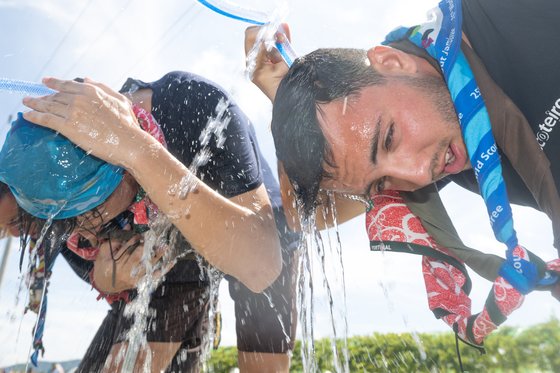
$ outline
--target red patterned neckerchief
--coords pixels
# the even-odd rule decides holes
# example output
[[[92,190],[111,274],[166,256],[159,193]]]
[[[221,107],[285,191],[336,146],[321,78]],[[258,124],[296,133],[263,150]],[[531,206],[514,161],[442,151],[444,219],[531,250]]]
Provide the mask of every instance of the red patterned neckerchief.
[[[151,201],[142,188],[140,188],[133,202],[127,209],[133,214],[132,229],[136,232],[141,234],[149,229],[149,222],[157,217],[158,211],[157,206]],[[158,142],[167,147],[163,131],[151,113],[137,105],[133,105],[133,111],[142,129],[154,137]],[[94,261],[99,253],[99,246],[88,245],[81,239],[81,235],[77,232],[71,234],[66,243],[69,250],[70,250],[83,259],[89,261]],[[128,302],[128,291],[115,294],[106,294],[95,287],[92,271],[90,274],[90,278],[92,286],[101,293],[98,298],[104,298],[110,303],[121,298]],[[122,225],[128,223],[126,222],[120,224],[124,228]]]
[[[366,214],[366,228],[372,249],[383,245],[388,250],[393,249],[388,245],[392,242],[403,242],[431,248],[438,252],[445,254],[449,258],[443,259],[416,251],[422,255],[422,269],[428,300],[429,307],[437,318],[440,318],[450,326],[461,340],[471,344],[478,348],[482,348],[485,337],[503,323],[510,314],[521,306],[525,296],[515,289],[507,280],[500,276],[495,279],[491,291],[482,311],[474,314],[471,309],[470,289],[464,286],[468,280],[468,274],[459,269],[457,265],[452,263],[452,259],[456,259],[449,250],[439,245],[424,228],[420,219],[412,213],[397,191],[386,191],[379,195],[370,196],[370,207]],[[547,263],[547,269],[551,271],[560,272],[560,258]],[[555,287],[552,291],[555,297],[560,297],[560,289]]]
[[[155,119],[152,114],[141,107],[137,105],[133,105],[132,108],[134,113],[137,118],[140,125],[144,131],[148,133],[153,137],[159,142],[167,148],[166,140],[160,126]]]

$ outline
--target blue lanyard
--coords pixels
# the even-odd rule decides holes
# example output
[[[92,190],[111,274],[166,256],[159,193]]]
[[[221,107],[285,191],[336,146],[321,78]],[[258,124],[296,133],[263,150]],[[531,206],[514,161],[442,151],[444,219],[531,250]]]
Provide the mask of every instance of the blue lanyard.
[[[522,293],[529,293],[538,282],[538,269],[530,260],[530,256],[526,250],[519,245],[513,222],[512,212],[503,178],[500,158],[492,132],[490,119],[481,94],[469,64],[460,47],[462,35],[462,17],[461,0],[442,0],[438,6],[429,12],[429,20],[424,24],[410,28],[400,28],[387,35],[385,44],[403,39],[407,39],[425,50],[439,63],[456,109],[462,133],[473,169],[479,185],[480,191],[485,203],[495,237],[507,246],[506,260],[499,273]],[[557,277],[547,272],[545,280],[547,284],[557,282]]]

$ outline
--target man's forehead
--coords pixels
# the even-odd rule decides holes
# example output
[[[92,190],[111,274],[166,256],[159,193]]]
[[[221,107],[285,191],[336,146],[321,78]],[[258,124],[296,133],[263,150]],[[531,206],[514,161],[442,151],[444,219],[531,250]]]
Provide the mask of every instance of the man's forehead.
[[[317,108],[317,119],[321,129],[327,138],[330,136],[338,136],[339,131],[343,129],[352,114],[353,109],[349,103],[347,97],[327,103],[319,104]]]
[[[339,98],[328,103],[319,103],[317,106],[317,117],[320,125],[322,126],[345,121],[359,122],[365,119],[373,113],[379,111],[374,98],[380,93],[376,91],[380,88],[379,87],[366,87],[358,92]]]

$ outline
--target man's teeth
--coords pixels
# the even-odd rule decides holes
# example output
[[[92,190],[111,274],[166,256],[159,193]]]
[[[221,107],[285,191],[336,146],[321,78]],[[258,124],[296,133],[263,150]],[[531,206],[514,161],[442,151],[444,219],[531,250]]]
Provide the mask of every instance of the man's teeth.
[[[451,151],[451,149],[448,149],[445,156],[445,164],[448,165],[454,161],[455,160],[455,156],[454,155]]]

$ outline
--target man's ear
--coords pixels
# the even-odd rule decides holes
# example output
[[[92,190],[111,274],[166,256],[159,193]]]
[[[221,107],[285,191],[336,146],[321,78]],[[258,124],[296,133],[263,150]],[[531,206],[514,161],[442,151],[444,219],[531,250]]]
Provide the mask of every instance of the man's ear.
[[[368,50],[367,55],[369,61],[372,67],[374,67],[379,73],[414,73],[418,71],[417,60],[412,56],[402,51],[391,47],[379,45]]]

